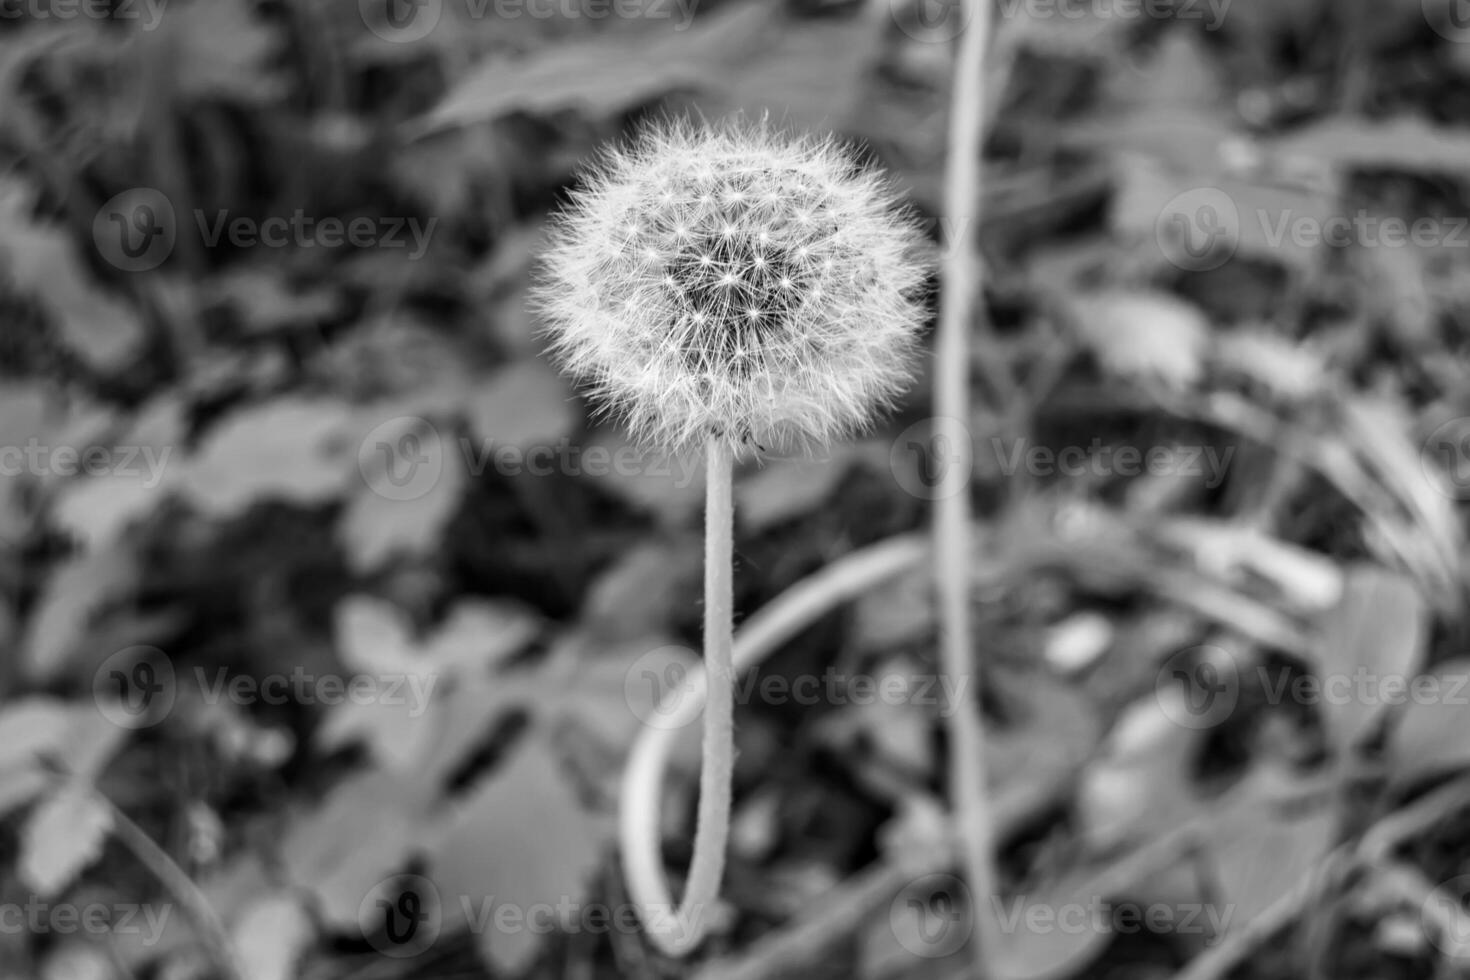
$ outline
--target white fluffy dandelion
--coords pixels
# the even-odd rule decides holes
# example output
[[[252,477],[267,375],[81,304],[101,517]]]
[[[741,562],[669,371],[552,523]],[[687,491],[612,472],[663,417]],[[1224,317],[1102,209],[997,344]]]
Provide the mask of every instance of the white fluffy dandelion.
[[[659,859],[656,759],[635,755],[624,777],[622,834],[625,877],[652,940],[669,955],[685,955],[698,945],[718,895],[729,828],[733,734],[732,596],[733,460],[747,446],[785,451],[820,446],[862,425],[891,401],[907,379],[914,338],[922,322],[922,236],[885,179],[829,140],[783,136],[762,122],[704,128],[685,123],[649,127],[628,146],[608,152],[588,173],[583,187],[557,217],[533,299],[547,322],[551,352],[588,390],[601,410],[621,416],[643,444],[675,452],[704,443],[708,459],[704,625],[704,733],[699,805],[693,856],[682,901],[675,907]]]
[[[761,122],[706,128],[683,122],[652,127],[592,165],[568,206],[556,217],[534,298],[546,322],[551,351],[567,372],[580,380],[601,410],[621,416],[640,443],[678,451],[717,436],[735,451],[747,445],[784,451],[823,445],[867,424],[907,382],[915,336],[922,323],[923,237],[886,179],[830,139],[791,138]]]

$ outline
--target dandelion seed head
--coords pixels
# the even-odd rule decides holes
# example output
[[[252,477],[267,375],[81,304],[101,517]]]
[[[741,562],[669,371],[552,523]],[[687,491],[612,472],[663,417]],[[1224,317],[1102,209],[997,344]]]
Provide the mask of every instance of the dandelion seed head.
[[[678,451],[717,435],[738,451],[748,444],[785,451],[821,446],[867,424],[906,384],[924,311],[919,295],[926,273],[922,235],[883,175],[862,166],[832,140],[789,136],[762,122],[734,122],[713,128],[677,122],[647,128],[625,146],[606,152],[586,173],[581,188],[554,220],[532,299],[545,323],[550,351],[566,372],[580,381],[600,410],[621,417],[639,442]]]

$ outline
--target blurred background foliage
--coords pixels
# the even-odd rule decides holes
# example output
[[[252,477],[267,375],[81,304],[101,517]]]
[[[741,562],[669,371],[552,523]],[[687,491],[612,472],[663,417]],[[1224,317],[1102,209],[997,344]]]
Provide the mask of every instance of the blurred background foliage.
[[[121,465],[92,476],[26,466],[0,476],[0,901],[168,902],[116,835],[135,824],[193,876],[231,931],[252,978],[715,975],[823,908],[857,909],[827,944],[782,964],[810,976],[959,976],[962,964],[916,958],[882,903],[865,907],[851,882],[868,867],[908,865],[905,843],[941,794],[943,746],[933,709],[912,705],[742,706],[733,851],[723,914],[702,966],[662,962],[635,934],[474,930],[458,900],[444,902],[444,937],[418,958],[383,958],[362,931],[360,909],[387,876],[419,870],[446,896],[496,896],[516,904],[625,901],[611,850],[617,771],[640,724],[628,677],[662,647],[698,645],[701,488],[674,464],[625,475],[503,473],[463,447],[622,446],[544,362],[524,296],[544,218],[589,152],[649,115],[745,111],[860,141],[900,182],[939,240],[946,105],[958,8],[904,0],[638,0],[613,18],[506,16],[445,0],[429,33],[407,41],[369,0],[222,1],[100,5],[101,17],[35,0],[0,21],[0,446],[133,447],[164,461],[152,481]],[[1397,712],[1280,702],[1266,681],[1338,674],[1464,671],[1470,236],[1412,248],[1273,241],[1274,221],[1353,215],[1464,222],[1470,158],[1470,37],[1455,34],[1454,0],[1234,0],[1212,28],[1206,4],[1180,1],[1153,17],[1106,16],[1108,4],[1001,4],[983,228],[989,327],[975,341],[976,598],[999,795],[1031,801],[1004,841],[1006,883],[1019,891],[1109,872],[1115,897],[1229,902],[1237,930],[1272,906],[1342,840],[1470,767],[1470,709],[1440,703]],[[924,379],[885,429],[816,461],[772,461],[739,474],[737,605],[746,615],[845,552],[925,524],[927,503],[904,490],[893,436],[928,413]],[[1363,874],[1329,882],[1240,977],[1449,977],[1415,892]],[[913,574],[826,616],[762,666],[768,675],[934,673],[934,622],[923,575]],[[158,940],[0,930],[0,973],[17,977],[209,977],[218,969],[182,913]],[[197,681],[291,674],[387,674],[436,679],[431,709],[221,700]],[[1016,956],[1076,976],[1168,977],[1201,949],[1199,935],[1038,937]],[[222,213],[254,222],[295,214],[428,228],[426,247],[210,244],[200,227]],[[1222,191],[1243,216],[1230,260],[1195,272],[1172,261],[1164,230],[1171,203],[1203,187]],[[1004,446],[1091,446],[1169,447],[1179,465],[1160,475],[1006,473]],[[99,712],[98,680],[150,656],[160,649],[175,675],[167,717],[131,731]],[[1241,666],[1238,704],[1218,725],[1181,728],[1167,664],[1191,670],[1223,650]],[[164,262],[133,272],[110,243],[109,210],[142,194],[171,207],[176,235]],[[1432,884],[1470,872],[1465,816],[1424,826],[1377,858]],[[403,500],[385,493],[372,450],[379,442],[432,452],[438,480]],[[680,759],[665,811],[670,867],[687,862],[694,760]],[[1126,858],[1184,826],[1199,831],[1171,861],[1127,875]],[[1218,481],[1184,465],[1190,449],[1230,461]]]

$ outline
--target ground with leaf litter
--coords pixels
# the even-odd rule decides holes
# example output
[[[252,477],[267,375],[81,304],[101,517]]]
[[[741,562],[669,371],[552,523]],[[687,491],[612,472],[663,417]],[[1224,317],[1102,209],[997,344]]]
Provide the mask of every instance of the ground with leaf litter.
[[[828,611],[742,681],[731,861],[713,935],[691,963],[664,961],[627,925],[596,928],[587,912],[626,910],[612,819],[621,763],[699,636],[702,480],[696,461],[639,458],[545,363],[524,298],[545,218],[587,153],[650,114],[749,112],[859,140],[897,177],[937,242],[954,23],[900,1],[837,2],[645,4],[641,18],[500,17],[448,2],[425,37],[406,38],[354,0],[174,3],[146,27],[125,18],[27,16],[0,24],[0,305],[0,643],[1,977],[220,977],[218,952],[150,866],[148,840],[199,885],[252,980],[438,977],[964,977],[969,913],[946,847],[934,611],[923,564]],[[1235,0],[1215,19],[1205,5],[1001,4],[983,225],[987,326],[976,331],[970,484],[977,511],[974,595],[1004,879],[1005,976],[1409,979],[1464,975],[1470,916],[1470,748],[1464,504],[1470,497],[1470,201],[1470,41],[1447,1]],[[771,460],[738,473],[737,610],[742,619],[855,549],[927,527],[930,509],[911,444],[925,445],[930,388],[924,377],[879,431],[815,460]],[[668,868],[686,868],[696,785],[693,731],[677,754],[663,807]],[[411,956],[382,936],[409,873],[441,898]],[[903,697],[862,696],[854,678],[912,682]],[[364,239],[326,242],[325,220],[366,221]],[[543,929],[494,918],[543,905],[559,910]],[[97,907],[112,929],[67,928],[64,914]],[[351,698],[332,679],[377,685]],[[113,233],[140,214],[137,242]]]

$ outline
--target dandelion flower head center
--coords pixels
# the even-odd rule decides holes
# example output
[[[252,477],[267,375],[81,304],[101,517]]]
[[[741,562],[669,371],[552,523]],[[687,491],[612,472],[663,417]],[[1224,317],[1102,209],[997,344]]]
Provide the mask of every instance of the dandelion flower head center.
[[[764,369],[779,369],[812,344],[813,334],[800,328],[799,316],[817,314],[812,304],[821,297],[825,279],[835,267],[842,236],[821,189],[802,173],[780,173],[749,163],[741,169],[668,176],[646,194],[650,200],[633,204],[619,250],[637,266],[614,281],[635,306],[662,319],[663,345],[696,371],[745,375]]]
[[[924,321],[922,235],[884,179],[830,140],[788,137],[761,126],[740,124],[714,129],[681,124],[647,129],[636,142],[607,154],[552,225],[552,244],[543,257],[544,275],[534,296],[547,322],[552,352],[604,410],[620,414],[641,442],[684,447],[714,435],[760,446],[822,444],[867,422],[907,381],[915,336]]]

